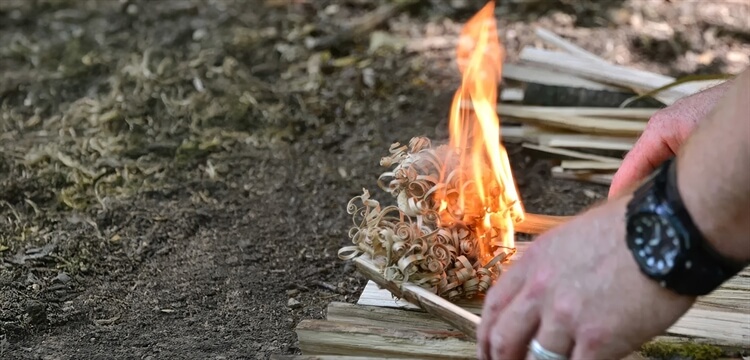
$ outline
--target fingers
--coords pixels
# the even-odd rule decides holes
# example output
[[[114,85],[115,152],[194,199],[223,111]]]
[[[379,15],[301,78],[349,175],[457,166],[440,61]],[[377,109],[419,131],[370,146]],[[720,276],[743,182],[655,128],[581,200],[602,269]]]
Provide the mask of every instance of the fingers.
[[[493,326],[490,336],[490,346],[489,353],[491,359],[505,360],[506,359],[524,359],[528,351],[528,345],[536,332],[540,321],[540,303],[537,301],[530,301],[528,297],[520,293],[513,301],[502,313],[498,320]]]
[[[673,151],[658,131],[645,131],[642,137],[634,144],[633,148],[625,157],[619,169],[614,176],[610,187],[609,194],[609,199],[619,196],[628,188],[630,188],[645,178],[653,171],[664,161],[674,155]]]
[[[477,345],[478,357],[481,359],[486,359],[490,357],[491,344],[494,340],[491,337],[495,331],[494,327],[499,320],[498,316],[502,314],[520,291],[524,283],[524,273],[520,268],[516,268],[501,275],[497,282],[490,289],[487,294],[482,312],[481,321],[477,334]]]
[[[577,306],[579,305],[563,299],[563,302],[558,301],[556,305],[549,307],[542,318],[540,327],[534,339],[545,350],[559,355],[568,358],[573,351],[575,345],[575,341],[573,336],[574,322],[577,315]],[[535,360],[530,351],[529,358]]]

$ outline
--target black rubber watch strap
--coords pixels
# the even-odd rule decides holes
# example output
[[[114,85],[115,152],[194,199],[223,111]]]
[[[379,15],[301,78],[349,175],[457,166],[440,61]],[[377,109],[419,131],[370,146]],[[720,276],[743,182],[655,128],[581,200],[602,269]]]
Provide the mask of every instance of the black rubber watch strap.
[[[667,199],[675,214],[692,238],[688,245],[694,247],[688,250],[692,253],[695,253],[702,258],[706,258],[706,265],[710,265],[722,273],[725,280],[735,275],[745,267],[745,264],[736,262],[721,255],[708,241],[697,227],[691,215],[684,204],[677,182],[677,160],[675,157],[670,163],[667,175],[667,181],[665,194]]]

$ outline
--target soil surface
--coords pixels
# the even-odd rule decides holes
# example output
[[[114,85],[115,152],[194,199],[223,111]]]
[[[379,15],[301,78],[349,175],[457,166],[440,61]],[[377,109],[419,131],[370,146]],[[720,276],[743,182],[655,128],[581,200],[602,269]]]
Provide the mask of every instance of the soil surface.
[[[252,359],[299,352],[293,327],[302,319],[321,318],[329,301],[355,301],[365,282],[351,265],[337,258],[337,249],[348,244],[346,203],[365,187],[377,194],[378,161],[392,143],[423,134],[439,142],[447,138],[446,113],[459,80],[452,50],[461,24],[483,5],[483,1],[422,1],[376,27],[376,32],[326,49],[308,50],[310,41],[342,32],[348,21],[372,11],[386,1],[330,1],[278,0],[256,1],[4,0],[0,2],[0,359]],[[524,45],[542,45],[533,35],[534,26],[543,26],[616,63],[678,76],[699,73],[736,73],[750,63],[750,8],[741,1],[567,1],[545,0],[498,6],[499,29],[511,63]],[[550,179],[549,163],[508,144],[515,175],[527,210],[547,214],[573,214],[604,198],[607,187]]]

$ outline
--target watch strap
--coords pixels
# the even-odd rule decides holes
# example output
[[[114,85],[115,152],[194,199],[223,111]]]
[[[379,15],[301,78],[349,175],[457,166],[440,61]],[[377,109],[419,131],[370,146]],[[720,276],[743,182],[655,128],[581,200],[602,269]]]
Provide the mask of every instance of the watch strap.
[[[685,243],[687,256],[685,266],[685,273],[682,282],[694,282],[698,284],[684,284],[694,291],[682,291],[690,293],[696,292],[700,295],[705,295],[719,286],[725,281],[735,275],[744,268],[745,264],[736,262],[723,256],[711,245],[698,228],[682,199],[677,182],[677,158],[672,158],[667,165],[666,177],[665,198],[675,217],[684,228],[685,232],[689,238]]]

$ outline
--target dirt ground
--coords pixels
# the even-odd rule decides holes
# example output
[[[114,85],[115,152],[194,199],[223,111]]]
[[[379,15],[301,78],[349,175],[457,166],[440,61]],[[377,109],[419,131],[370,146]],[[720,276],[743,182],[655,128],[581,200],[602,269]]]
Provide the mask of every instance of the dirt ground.
[[[369,36],[317,51],[307,50],[309,40],[337,33],[348,20],[368,12],[386,1],[90,0],[2,0],[0,10],[0,359],[252,359],[299,352],[293,328],[301,319],[322,318],[330,301],[355,301],[365,282],[350,265],[337,259],[336,251],[348,243],[346,203],[366,187],[375,192],[380,160],[391,143],[422,135],[438,140],[447,138],[446,114],[459,78],[453,62],[453,42],[463,22],[483,5],[484,1],[422,1],[376,29],[402,39],[371,50]],[[736,73],[750,63],[750,8],[741,1],[578,1],[546,0],[498,7],[499,28],[511,62],[524,45],[540,45],[531,32],[539,24],[614,62],[676,76],[697,73]],[[547,214],[573,214],[604,197],[606,187],[550,179],[548,164],[509,144],[515,174],[527,210]]]

